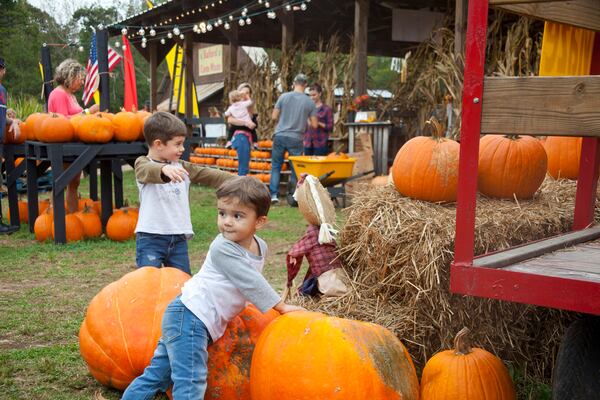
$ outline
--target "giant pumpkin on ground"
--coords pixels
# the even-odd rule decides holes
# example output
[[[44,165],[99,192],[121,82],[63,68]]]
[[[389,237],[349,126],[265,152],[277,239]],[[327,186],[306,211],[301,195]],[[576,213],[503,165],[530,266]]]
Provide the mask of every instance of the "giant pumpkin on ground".
[[[544,142],[544,147],[548,157],[548,172],[554,179],[576,179],[578,178],[582,141],[582,137],[572,137],[548,136]]]
[[[331,317],[319,313],[302,311],[285,314],[273,321],[264,331],[257,343],[252,360],[251,381],[252,400],[271,400],[356,399],[417,400],[419,396],[419,386],[415,370],[410,356],[400,341],[388,330],[376,324]]]
[[[422,374],[421,383],[421,400],[516,400],[516,394],[514,386],[507,369],[499,358],[483,349],[471,347],[467,337],[469,330],[465,328],[457,334],[455,341],[455,348],[437,353],[426,364]]]
[[[457,194],[458,162],[460,145],[453,140],[442,137],[441,127],[437,124],[433,131],[433,137],[419,136],[411,139],[402,146],[396,155],[391,171],[396,189],[403,195],[415,199],[433,202],[448,202],[455,201]]]
[[[547,157],[543,146],[538,139],[528,136],[513,136],[487,135],[480,139],[479,153],[478,184],[479,191],[486,196],[497,198],[512,199],[514,195],[519,199],[527,199],[532,197],[540,187],[545,177],[547,168]]]

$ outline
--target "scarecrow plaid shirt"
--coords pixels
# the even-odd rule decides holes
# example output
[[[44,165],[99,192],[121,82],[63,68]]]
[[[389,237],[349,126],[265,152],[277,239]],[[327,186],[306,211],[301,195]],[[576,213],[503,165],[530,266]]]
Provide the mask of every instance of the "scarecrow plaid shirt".
[[[319,226],[313,225],[309,225],[303,237],[298,241],[294,245],[287,255],[286,261],[288,276],[288,287],[291,287],[292,281],[299,272],[304,256],[308,260],[309,266],[305,280],[312,275],[316,277],[327,271],[335,268],[342,267],[335,251],[337,246],[334,242],[326,244],[319,244],[318,240],[319,230]]]

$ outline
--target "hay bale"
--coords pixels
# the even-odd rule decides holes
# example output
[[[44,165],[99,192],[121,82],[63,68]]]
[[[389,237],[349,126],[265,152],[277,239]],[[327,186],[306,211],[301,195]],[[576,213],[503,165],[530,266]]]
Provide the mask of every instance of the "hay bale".
[[[378,323],[395,332],[407,346],[419,369],[438,350],[451,348],[454,336],[464,325],[471,329],[474,343],[523,368],[525,373],[544,379],[549,377],[559,342],[565,328],[574,317],[574,313],[514,303],[451,294],[449,290],[449,267],[453,258],[456,204],[443,205],[411,200],[398,194],[393,185],[360,191],[346,211],[346,223],[341,231],[339,252],[348,273],[353,281],[353,290],[343,297],[314,300],[295,297],[295,301],[311,309],[342,317],[357,319]],[[497,200],[480,197],[477,206],[475,254],[480,254],[501,249],[568,231],[572,223],[575,189],[574,182],[547,179],[535,199],[520,202]]]

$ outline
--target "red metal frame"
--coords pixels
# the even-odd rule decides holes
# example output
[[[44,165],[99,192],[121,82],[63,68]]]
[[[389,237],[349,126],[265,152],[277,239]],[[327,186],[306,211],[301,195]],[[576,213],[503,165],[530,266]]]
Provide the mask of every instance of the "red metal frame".
[[[450,287],[452,292],[490,298],[596,314],[600,314],[600,283],[531,274],[484,267],[473,267],[479,142],[480,134],[486,42],[488,18],[488,0],[469,1],[463,97],[462,104],[461,135],[455,241],[455,257],[451,267]],[[600,139],[587,137],[583,139],[574,215],[573,231],[587,228],[593,222],[596,193],[600,164]],[[592,74],[600,74],[600,35],[597,34],[592,62]]]

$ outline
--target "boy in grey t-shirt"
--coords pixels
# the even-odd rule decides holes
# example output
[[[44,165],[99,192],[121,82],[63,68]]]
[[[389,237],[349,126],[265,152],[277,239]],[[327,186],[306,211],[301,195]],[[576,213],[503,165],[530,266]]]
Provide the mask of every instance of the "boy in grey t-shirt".
[[[272,119],[278,121],[273,138],[271,175],[269,188],[271,196],[271,202],[275,203],[279,202],[278,196],[280,179],[280,173],[284,158],[284,154],[286,149],[291,156],[301,155],[303,151],[303,137],[308,123],[310,123],[311,127],[316,129],[318,123],[317,116],[317,110],[315,104],[305,93],[305,89],[307,85],[307,77],[303,74],[298,74],[294,80],[294,91],[283,93],[276,102],[272,115]],[[295,174],[292,167],[290,182],[290,187],[294,189],[296,180]]]
[[[267,250],[266,243],[255,234],[257,229],[265,225],[270,204],[269,193],[263,184],[254,177],[243,176],[226,181],[217,191],[218,226],[220,233],[212,243],[203,265],[199,272],[186,282],[182,290],[182,294],[170,303],[165,311],[162,322],[162,334],[150,364],[139,377],[132,382],[123,395],[122,400],[151,399],[157,391],[165,391],[173,383],[173,399],[204,399],[207,383],[207,347],[209,343],[217,341],[224,333],[227,323],[243,310],[247,301],[252,302],[262,313],[272,308],[282,313],[304,310],[300,307],[286,304],[272,288],[261,273]]]

